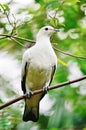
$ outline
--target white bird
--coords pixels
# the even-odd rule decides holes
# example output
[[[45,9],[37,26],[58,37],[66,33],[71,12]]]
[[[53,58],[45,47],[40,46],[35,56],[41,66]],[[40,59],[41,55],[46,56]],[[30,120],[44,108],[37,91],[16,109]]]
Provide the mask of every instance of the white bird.
[[[31,91],[32,91],[43,88],[44,89],[46,90],[52,81],[55,70],[56,70],[57,60],[56,54],[55,54],[51,44],[50,41],[50,35],[59,30],[49,26],[43,26],[39,31],[36,38],[36,44],[32,47],[26,50],[24,53],[22,61],[22,78],[21,83],[24,94],[27,93],[27,97],[25,98],[25,108],[23,118],[24,121],[28,121],[30,120],[36,122],[38,120],[39,116],[39,103],[41,99],[42,99],[45,94],[45,92],[40,94],[34,95],[29,98],[28,97],[29,95],[30,97]]]

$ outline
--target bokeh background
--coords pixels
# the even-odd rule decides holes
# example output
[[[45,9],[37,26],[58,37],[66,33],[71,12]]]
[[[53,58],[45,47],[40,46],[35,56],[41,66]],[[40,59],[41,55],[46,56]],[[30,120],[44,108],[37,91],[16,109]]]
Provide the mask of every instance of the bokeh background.
[[[22,56],[25,49],[24,46],[33,44],[31,42],[27,42],[19,39],[6,37],[2,36],[2,34],[9,35],[13,35],[19,37],[21,37],[35,41],[36,35],[39,29],[45,25],[51,25],[55,27],[60,29],[61,31],[51,37],[51,42],[54,47],[63,51],[67,53],[70,53],[77,56],[81,56],[86,57],[86,0],[24,0],[26,1],[18,0],[0,0],[0,104],[1,104],[22,94],[21,85],[21,70]],[[57,89],[52,90],[48,92],[48,93],[43,99],[40,103],[40,117],[38,123],[28,122],[26,123],[22,121],[22,117],[24,108],[24,99],[0,111],[0,130],[86,130],[86,80],[85,80]],[[57,68],[52,85],[64,82],[68,80],[72,80],[80,77],[86,74],[86,59],[82,59],[63,54],[55,50],[57,56],[57,60],[58,58],[63,62],[58,62]]]

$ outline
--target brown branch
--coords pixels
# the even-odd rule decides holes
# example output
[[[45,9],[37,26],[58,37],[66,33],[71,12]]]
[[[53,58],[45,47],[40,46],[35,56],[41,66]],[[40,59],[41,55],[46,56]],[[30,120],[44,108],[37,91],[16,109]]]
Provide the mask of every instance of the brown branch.
[[[74,80],[68,81],[62,83],[57,85],[57,84],[53,86],[49,87],[48,91],[49,90],[50,90],[62,87],[66,85],[72,84],[73,83],[78,82],[82,80],[86,79],[86,75],[85,75],[80,78]],[[9,101],[8,102],[3,104],[0,106],[0,110],[12,104],[21,100],[25,98],[25,94],[23,95]],[[43,89],[41,89],[33,91],[32,96],[43,92]]]
[[[0,38],[0,40],[5,39],[7,37],[5,36],[4,36]]]
[[[16,23],[17,25],[16,18],[13,16],[15,15],[12,15],[14,19],[14,22],[12,23],[9,16],[10,14],[10,12],[5,9],[4,8],[2,4],[1,5],[1,6],[4,12],[4,14],[6,17],[10,26],[12,27],[11,34],[11,36],[14,32],[15,29],[16,31]]]
[[[7,19],[9,24],[12,26],[12,24],[9,18],[9,13],[10,12],[6,11],[6,8],[5,10],[2,4],[0,6],[2,7],[3,11],[3,12],[5,15]]]
[[[35,41],[33,40],[28,39],[20,37],[14,35],[4,34],[0,34],[1,37],[2,35],[1,39],[7,38],[11,38],[9,39],[14,38],[16,39],[15,42],[17,42],[17,43],[26,48],[26,45],[25,47],[22,43],[21,45],[20,42],[16,40],[21,40],[35,44]],[[66,55],[77,58],[82,59],[86,59],[86,57],[82,56],[77,56],[70,53],[65,52],[57,48],[56,49],[53,45],[54,50],[55,50],[65,55]],[[13,40],[14,39],[12,39],[12,40]],[[19,42],[19,43],[18,43],[18,42]]]
[[[23,47],[24,47],[26,46],[22,44],[22,43],[15,39],[11,37],[10,39],[15,42],[22,46]]]
[[[8,38],[14,38],[20,40],[27,41],[25,42],[35,43],[35,41],[33,40],[28,39],[20,37],[14,35],[4,34],[0,34],[0,36],[4,36]]]
[[[73,57],[81,59],[86,59],[86,57],[82,56],[77,56],[70,53],[65,52],[57,48],[53,47],[54,49],[55,50],[63,54]]]

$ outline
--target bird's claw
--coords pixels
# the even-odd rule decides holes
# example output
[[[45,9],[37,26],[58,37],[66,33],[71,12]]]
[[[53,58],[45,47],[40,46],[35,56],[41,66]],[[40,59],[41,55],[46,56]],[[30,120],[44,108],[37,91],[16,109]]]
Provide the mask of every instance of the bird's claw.
[[[25,98],[31,98],[32,94],[33,96],[32,90],[31,92],[30,90],[25,93]]]
[[[49,89],[48,85],[47,87],[43,87],[43,92],[46,94]]]

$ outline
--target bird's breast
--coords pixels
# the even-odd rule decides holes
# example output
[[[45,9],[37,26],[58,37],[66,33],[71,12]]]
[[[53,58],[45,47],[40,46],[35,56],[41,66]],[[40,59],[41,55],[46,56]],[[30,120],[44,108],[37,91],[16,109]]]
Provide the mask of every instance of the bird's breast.
[[[39,89],[39,88],[43,88],[46,84],[48,82],[49,82],[51,75],[52,67],[49,66],[48,68],[46,65],[41,66],[38,64],[33,64],[35,65],[31,64],[30,64],[27,72],[26,83],[26,87],[32,90]]]
[[[31,54],[31,58],[30,63],[27,69],[26,83],[26,87],[32,90],[39,89],[43,87],[50,81],[52,72],[52,68],[55,64],[56,66],[56,58],[55,54],[45,50],[46,51],[38,51],[34,52],[34,56],[33,54]]]

